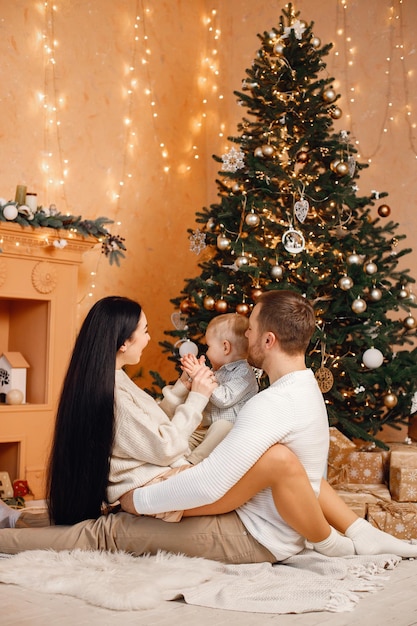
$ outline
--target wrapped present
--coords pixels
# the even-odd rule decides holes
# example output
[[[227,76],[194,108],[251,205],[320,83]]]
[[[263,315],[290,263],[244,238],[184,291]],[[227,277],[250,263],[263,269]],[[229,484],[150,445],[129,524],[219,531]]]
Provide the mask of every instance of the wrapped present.
[[[356,446],[353,442],[334,427],[330,427],[329,430],[330,443],[329,447],[328,464],[328,473],[327,478],[331,485],[332,484],[343,482],[347,482],[347,475],[346,477],[348,455],[354,450],[356,450]]]
[[[391,495],[388,487],[384,484],[341,484],[334,487],[335,491],[343,500],[347,504],[351,507],[355,503],[363,503],[367,504],[372,503],[376,503],[379,501],[384,501],[389,502],[391,499]]]
[[[384,456],[378,450],[373,450],[369,451],[355,451],[348,454],[346,475],[348,483],[371,484],[383,483],[385,478]]]
[[[404,444],[391,447],[390,458],[390,464],[389,481],[390,489],[393,499],[400,502],[417,502],[417,446]]]
[[[367,520],[375,527],[388,533],[398,538],[407,540],[412,539],[417,539],[417,503],[400,503],[391,501],[390,503],[385,502],[381,502],[373,504],[368,504]]]
[[[367,513],[367,504],[364,502],[353,502],[349,504],[349,508],[359,517],[366,519]]]

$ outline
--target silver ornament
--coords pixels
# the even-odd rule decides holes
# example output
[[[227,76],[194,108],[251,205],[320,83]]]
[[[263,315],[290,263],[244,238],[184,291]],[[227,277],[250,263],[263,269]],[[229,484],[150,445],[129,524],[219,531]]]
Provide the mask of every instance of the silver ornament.
[[[272,266],[270,271],[271,277],[277,280],[279,280],[283,275],[283,267],[278,264]]]
[[[351,307],[354,313],[361,313],[365,312],[367,308],[367,305],[364,299],[357,297],[353,302]]]
[[[358,254],[354,253],[353,253],[347,257],[347,263],[351,265],[358,264],[360,263],[360,257]]]
[[[243,267],[241,266],[246,266],[249,264],[249,260],[247,256],[243,255],[237,257],[235,263],[238,268]]]
[[[343,290],[347,291],[352,288],[353,284],[353,280],[349,276],[345,275],[346,276],[341,277],[338,283],[339,287]]]
[[[379,301],[382,297],[382,292],[379,288],[373,287],[369,294],[371,300],[374,301]]]
[[[231,241],[227,237],[223,235],[219,235],[217,238],[217,245],[218,249],[223,251],[228,249],[230,246]]]
[[[246,224],[251,227],[255,227],[259,225],[260,219],[259,215],[254,212],[252,212],[247,215],[246,214],[245,220]]]
[[[372,262],[370,262],[365,265],[365,269],[366,273],[371,275],[376,273],[378,269],[376,264]]]

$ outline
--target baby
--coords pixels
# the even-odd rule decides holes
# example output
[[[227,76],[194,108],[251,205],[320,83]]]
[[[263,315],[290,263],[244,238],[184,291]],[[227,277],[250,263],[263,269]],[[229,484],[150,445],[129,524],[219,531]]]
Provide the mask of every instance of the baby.
[[[258,392],[258,385],[254,370],[247,362],[248,341],[245,334],[249,323],[247,318],[239,314],[231,313],[214,317],[207,326],[205,337],[207,348],[206,355],[215,374],[218,385],[212,394],[203,415],[203,420],[199,428],[194,432],[189,441],[192,452],[186,459],[193,464],[200,462],[204,451],[204,444],[200,448],[201,442],[217,437],[219,443],[233,426],[240,408],[253,396]],[[187,354],[181,360],[181,364],[184,371],[192,378],[204,360],[204,356],[198,359],[193,354]]]

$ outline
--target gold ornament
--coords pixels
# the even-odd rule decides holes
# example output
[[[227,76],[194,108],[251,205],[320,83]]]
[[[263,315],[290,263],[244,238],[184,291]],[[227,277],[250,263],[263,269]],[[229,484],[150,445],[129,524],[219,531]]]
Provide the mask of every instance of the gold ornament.
[[[266,144],[261,147],[262,153],[263,155],[267,156],[271,156],[274,154],[275,150],[273,146],[269,144]]]
[[[340,162],[341,162],[340,159],[336,158],[330,164],[330,168],[335,174],[337,170],[336,169]]]
[[[203,305],[206,310],[214,310],[215,306],[215,299],[211,296],[205,296],[203,300]]]
[[[403,323],[404,327],[409,330],[415,328],[416,324],[416,320],[413,316],[409,315],[404,319]]]
[[[384,396],[383,401],[385,406],[390,409],[394,408],[397,404],[398,403],[398,399],[396,395],[391,392],[389,392]]]
[[[383,204],[379,206],[377,211],[380,216],[383,217],[387,217],[390,215],[391,211],[390,207],[388,206],[389,205]]]
[[[256,287],[252,290],[251,295],[253,300],[256,301],[260,296],[263,293],[261,288],[257,287]]]
[[[335,106],[330,110],[330,114],[333,119],[340,119],[342,116],[342,111],[339,107]]]
[[[324,101],[328,103],[330,103],[336,100],[336,94],[334,90],[330,88],[329,88],[324,91],[322,96]]]
[[[245,266],[246,266],[249,264],[249,260],[247,256],[246,255],[242,255],[237,257],[235,263],[238,268]]]
[[[308,162],[309,158],[308,152],[304,150],[302,151],[301,151],[297,154],[296,158],[299,163],[304,163]]]
[[[340,161],[336,167],[336,173],[340,176],[344,176],[348,174],[349,173],[349,169],[348,164],[343,161]]]
[[[236,312],[241,315],[247,315],[249,311],[249,306],[247,303],[241,302],[243,303],[239,303],[236,307]]]
[[[398,295],[400,299],[405,299],[409,297],[409,292],[407,288],[403,287],[402,288],[401,290],[400,290]]]
[[[320,47],[321,46],[321,42],[320,38],[316,37],[313,37],[311,40],[311,45],[316,49]]]
[[[228,305],[226,301],[222,298],[215,302],[215,310],[219,313],[225,313],[227,310],[228,309]]]
[[[315,373],[315,377],[318,383],[318,385],[322,393],[325,393],[331,390],[334,382],[334,378],[332,373],[326,366],[321,366]]]
[[[197,308],[197,306],[195,302],[190,298],[185,298],[180,304],[180,311],[185,314],[191,313],[191,312]]]
[[[254,156],[257,157],[263,158],[264,156],[264,154],[261,147],[257,147],[254,151]]]

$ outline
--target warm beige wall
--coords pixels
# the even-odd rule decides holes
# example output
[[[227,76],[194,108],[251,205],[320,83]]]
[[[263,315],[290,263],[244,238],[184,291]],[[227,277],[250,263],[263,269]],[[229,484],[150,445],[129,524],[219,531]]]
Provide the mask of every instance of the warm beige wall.
[[[136,297],[145,305],[154,346],[147,349],[142,365],[145,371],[155,369],[170,377],[172,372],[157,344],[171,326],[171,298],[179,294],[185,278],[196,275],[197,257],[189,251],[187,227],[195,227],[194,212],[215,199],[217,166],[210,155],[225,153],[227,134],[234,134],[242,114],[232,90],[238,89],[260,43],[255,35],[276,25],[281,4],[267,0],[147,0],[56,0],[52,20],[52,4],[30,0],[1,1],[0,54],[2,61],[2,88],[0,94],[0,130],[2,154],[0,173],[0,197],[13,198],[17,183],[37,192],[41,204],[55,202],[60,210],[93,218],[103,215],[121,222],[120,228],[110,228],[125,237],[128,253],[120,268],[110,267],[98,251],[88,254],[80,276],[79,320],[97,298],[114,293]],[[327,71],[338,80],[334,84],[342,95],[340,106],[345,113],[337,127],[351,130],[364,157],[372,156],[372,166],[361,176],[360,193],[367,196],[372,189],[388,191],[392,218],[400,223],[400,232],[408,233],[408,244],[413,248],[414,204],[417,195],[416,166],[417,140],[404,115],[406,100],[413,107],[417,97],[414,35],[417,11],[416,1],[346,0],[299,0],[295,4],[303,20],[314,21],[316,34],[325,43],[333,41],[337,45],[328,58]],[[61,177],[60,152],[68,171],[64,188],[47,183],[48,178],[42,167],[46,147],[50,153],[51,179],[55,181]],[[51,104],[54,94],[58,97],[56,118],[51,125],[37,95],[46,90]],[[54,73],[41,35],[50,36],[53,27],[56,43]],[[130,112],[135,138],[133,148],[127,148],[125,118]],[[126,92],[132,60],[136,68],[130,72],[139,82],[129,97]],[[220,32],[218,40],[203,20],[208,14]],[[405,260],[417,277],[417,255],[415,251]],[[119,202],[113,197],[123,177],[125,182]],[[212,72],[205,58],[216,61],[219,73]],[[382,132],[387,111],[395,119],[387,121],[388,133]],[[164,141],[169,157],[162,158],[159,143]],[[350,88],[355,87],[355,103],[349,103]],[[145,86],[152,90],[152,98],[143,95]],[[219,137],[220,124],[224,124],[225,137]],[[404,80],[403,69],[415,73]],[[417,112],[412,110],[411,123],[417,122]],[[145,33],[151,54],[145,54]],[[94,279],[89,273],[98,270]],[[147,66],[140,62],[146,56]]]

